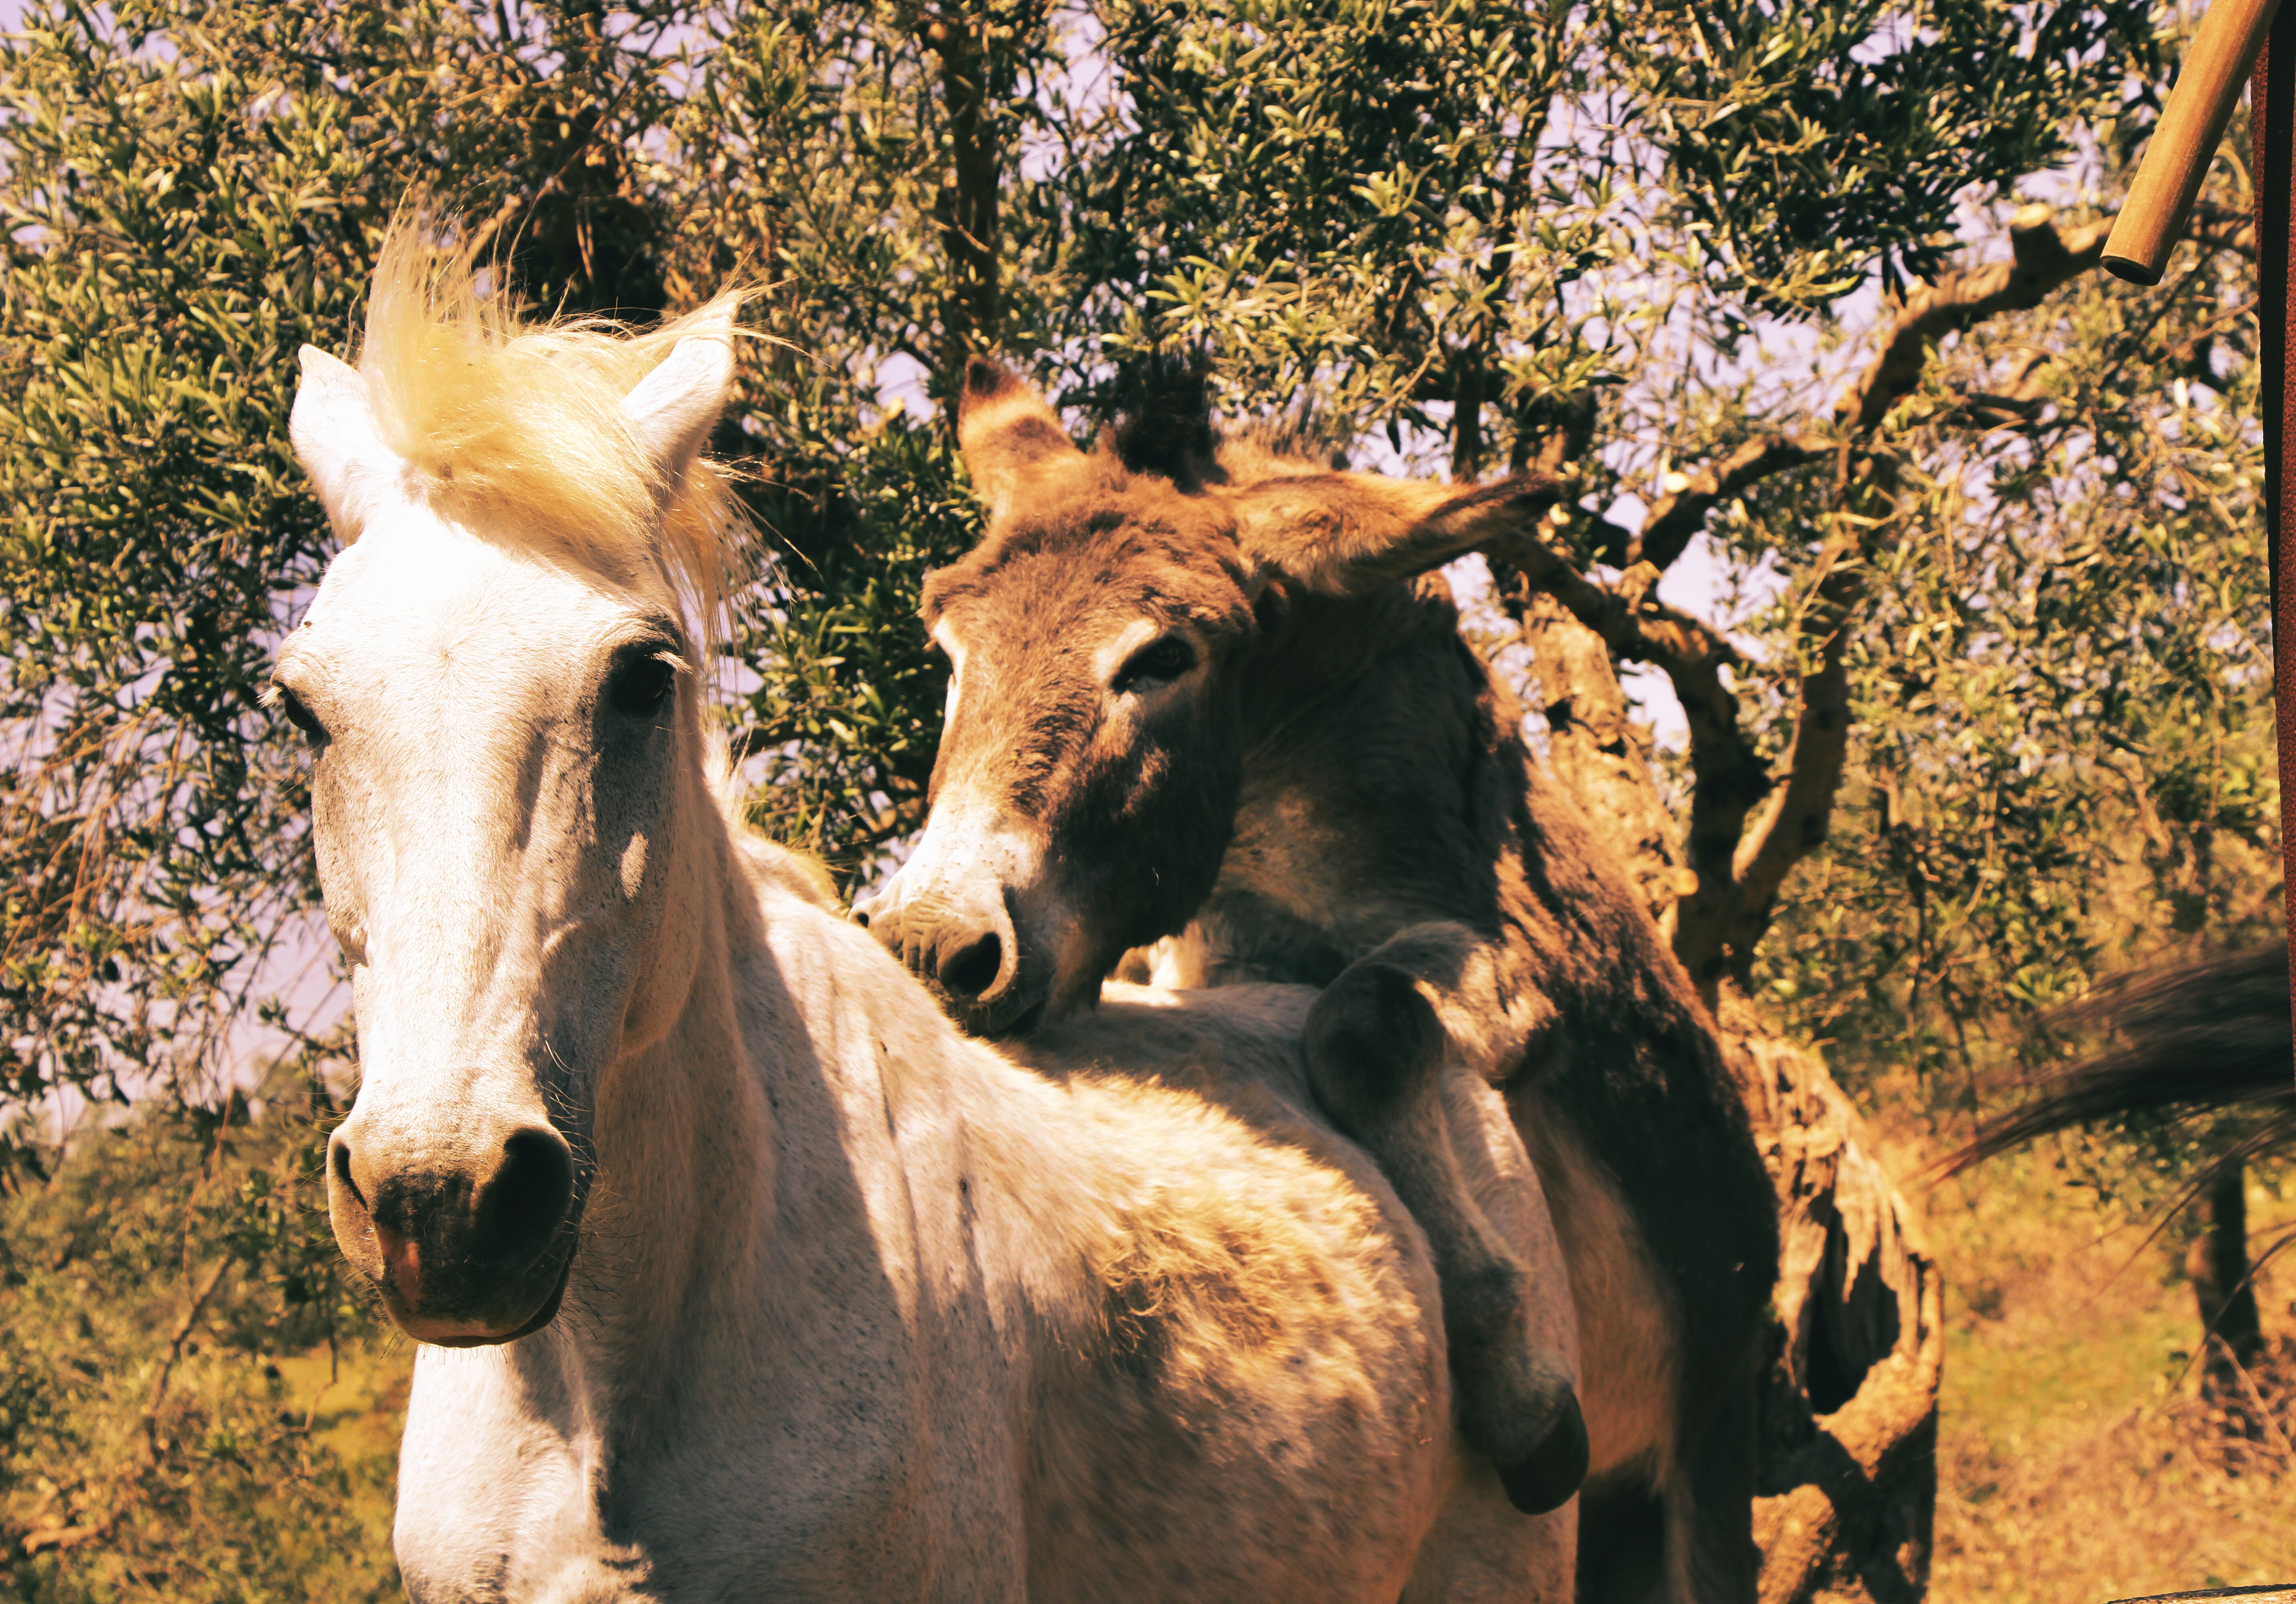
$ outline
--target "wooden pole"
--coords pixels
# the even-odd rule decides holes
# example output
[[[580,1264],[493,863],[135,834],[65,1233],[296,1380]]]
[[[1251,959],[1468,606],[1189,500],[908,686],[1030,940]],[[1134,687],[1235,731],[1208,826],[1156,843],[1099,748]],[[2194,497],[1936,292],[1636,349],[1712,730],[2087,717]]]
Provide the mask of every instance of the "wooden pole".
[[[2103,265],[2118,277],[2146,286],[2159,283],[2172,249],[2182,236],[2194,200],[2272,24],[2279,0],[2214,0],[2202,22],[2103,254]]]
[[[2275,693],[2284,853],[2284,897],[2292,929],[2296,929],[2296,506],[2287,494],[2289,469],[2296,462],[2296,351],[2290,348],[2292,245],[2296,245],[2296,7],[2270,29],[2270,42],[2255,66],[2251,101],[2252,167],[2259,255],[2259,362],[2261,367],[2259,409],[2265,454],[2265,514],[2274,620]],[[2296,942],[2291,942],[2292,1009],[2296,1009]]]

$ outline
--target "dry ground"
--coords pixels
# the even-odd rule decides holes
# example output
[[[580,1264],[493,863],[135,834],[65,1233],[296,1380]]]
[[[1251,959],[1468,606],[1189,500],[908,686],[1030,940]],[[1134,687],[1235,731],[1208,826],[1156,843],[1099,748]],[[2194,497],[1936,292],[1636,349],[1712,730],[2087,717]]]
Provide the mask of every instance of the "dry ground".
[[[2063,1151],[2044,1145],[1915,1195],[1947,1280],[1948,1337],[1939,1443],[1940,1490],[1931,1597],[1939,1604],[2076,1604],[2222,1585],[2296,1582],[2296,1452],[2277,1427],[2296,1402],[2296,1267],[2284,1258],[2259,1277],[2260,1305],[2267,1338],[2288,1345],[2258,1380],[2273,1405],[2274,1425],[2251,1428],[2259,1442],[2229,1436],[2222,1412],[2200,1395],[2198,1369],[2187,1363],[2200,1330],[2174,1234],[2146,1247],[2147,1210],[2140,1199],[2107,1203],[2070,1178]],[[1883,1108],[1884,1148],[1901,1177],[1937,1147],[1913,1117],[1895,1118]],[[2252,1240],[2296,1218],[2296,1190],[2251,1183]]]

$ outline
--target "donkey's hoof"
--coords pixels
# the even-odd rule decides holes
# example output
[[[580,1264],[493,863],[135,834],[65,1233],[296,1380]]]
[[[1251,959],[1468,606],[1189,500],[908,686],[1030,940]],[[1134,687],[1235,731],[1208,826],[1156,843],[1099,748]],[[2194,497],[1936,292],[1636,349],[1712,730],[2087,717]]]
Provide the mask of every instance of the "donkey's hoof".
[[[1496,1467],[1502,1485],[1514,1509],[1526,1515],[1541,1515],[1557,1509],[1578,1491],[1589,1466],[1589,1441],[1575,1389],[1562,1396],[1546,1436],[1530,1454],[1520,1460]]]

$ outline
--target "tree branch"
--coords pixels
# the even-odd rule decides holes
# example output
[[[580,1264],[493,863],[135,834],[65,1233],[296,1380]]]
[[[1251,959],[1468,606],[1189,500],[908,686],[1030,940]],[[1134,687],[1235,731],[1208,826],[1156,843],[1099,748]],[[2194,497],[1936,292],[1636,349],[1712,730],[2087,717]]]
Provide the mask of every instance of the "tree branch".
[[[1690,473],[1669,473],[1637,536],[1595,520],[1628,570],[1613,586],[1589,578],[1546,525],[1486,548],[1493,563],[1512,565],[1531,588],[1547,593],[1618,659],[1650,662],[1668,675],[1688,722],[1693,789],[1684,874],[1676,873],[1674,948],[1710,1002],[1726,974],[1745,982],[1784,880],[1824,840],[1847,761],[1849,721],[1847,647],[1866,593],[1874,544],[1895,520],[1896,464],[1888,454],[1857,447],[1916,389],[1937,341],[1991,317],[2031,307],[2099,262],[2112,218],[2061,233],[2046,205],[2023,208],[2011,223],[2011,258],[1950,273],[1918,288],[1898,307],[1877,354],[1840,393],[1828,419],[1747,440],[1718,461]],[[1778,770],[1765,763],[1740,723],[1740,700],[1724,674],[1739,656],[1716,630],[1654,600],[1657,581],[1701,530],[1710,509],[1768,478],[1824,458],[1835,462],[1835,528],[1820,554],[1797,634],[1801,675],[1794,730]],[[2033,351],[1998,391],[1972,392],[1944,414],[1944,421],[1988,428],[2031,428],[2047,400],[2038,375],[2049,355]],[[2203,204],[2185,236],[2206,249],[2255,252],[2255,228],[2243,216]],[[1535,631],[1528,610],[1510,602],[1528,637]]]
[[[1845,646],[1864,598],[1869,547],[1894,506],[1895,467],[1884,454],[1853,456],[1844,448],[1838,481],[1843,524],[1821,553],[1817,577],[1798,631],[1806,661],[1814,656],[1818,667],[1800,679],[1795,724],[1779,784],[1731,856],[1726,893],[1678,926],[1676,947],[1695,980],[1710,993],[1726,971],[1745,984],[1759,942],[1768,928],[1777,893],[1792,868],[1824,843],[1847,758],[1849,719]],[[2023,208],[2012,224],[2012,260],[1953,273],[1917,290],[1898,309],[1881,353],[1836,401],[1833,425],[1853,439],[1873,433],[1898,402],[1916,389],[1930,354],[1943,337],[2003,313],[2028,309],[2100,260],[2111,218],[2061,236],[2046,205]],[[2040,397],[2033,379],[2039,362],[2029,361],[2008,397],[1972,397],[1970,408],[2028,421]]]
[[[1531,587],[1549,593],[1619,659],[1649,662],[1666,673],[1683,707],[1691,734],[1692,806],[1683,854],[1690,882],[1668,888],[1678,897],[1674,942],[1693,978],[1709,989],[1720,970],[1721,936],[1734,902],[1734,859],[1750,813],[1772,789],[1767,766],[1739,723],[1739,698],[1724,682],[1724,670],[1743,660],[1726,638],[1698,619],[1660,602],[1654,594],[1660,571],[1649,562],[1636,564],[1611,588],[1581,575],[1568,555],[1533,538],[1520,538],[1490,550],[1490,559],[1514,567]],[[1683,949],[1689,937],[1700,942],[1696,953]]]
[[[950,162],[933,207],[955,284],[942,307],[943,338],[942,371],[948,386],[947,419],[953,434],[957,404],[955,380],[970,356],[994,348],[999,318],[998,246],[1001,154],[994,114],[988,106],[992,67],[991,21],[985,6],[972,11],[961,4],[924,16],[919,31],[923,44],[939,58],[939,74],[948,124]]]
[[[2196,202],[2186,232],[2186,237],[2208,250],[2224,250],[2255,258],[2258,250],[2253,213],[2228,209],[2205,200]]]
[[[1644,907],[1670,937],[1676,900],[1684,893],[1685,875],[1676,823],[1663,806],[1650,775],[1650,735],[1632,720],[1608,644],[1570,613],[1550,593],[1529,585],[1517,576],[1498,593],[1502,606],[1516,619],[1533,659],[1538,707],[1548,726],[1547,765],[1580,804],[1591,829],[1619,857]]]
[[[1849,721],[1845,630],[1837,632],[1824,646],[1818,673],[1803,676],[1793,735],[1786,757],[1784,782],[1774,788],[1732,862],[1733,906],[1719,945],[1726,960],[1750,962],[1753,946],[1767,929],[1776,893],[1793,866],[1826,839],[1831,812],[1846,763]]]
[[[173,1371],[180,1361],[188,1338],[196,1328],[208,1303],[219,1286],[232,1261],[227,1256],[214,1265],[194,1295],[188,1308],[171,1334],[167,1355],[156,1375],[143,1420],[150,1463],[156,1465],[162,1455],[158,1435],[160,1417]]]
[[[1661,569],[1670,566],[1702,529],[1707,514],[1717,503],[1738,495],[1759,480],[1832,454],[1834,442],[1822,433],[1808,430],[1789,435],[1767,435],[1744,442],[1718,463],[1687,473],[1669,473],[1664,486],[1665,493],[1652,505],[1640,534],[1628,544],[1628,561],[1650,561]]]
[[[1670,475],[1628,556],[1669,568],[1700,531],[1710,509],[1775,473],[1798,468],[1833,454],[1842,437],[1869,434],[1894,405],[1917,387],[1932,343],[2002,312],[2031,308],[2067,282],[2096,265],[2114,220],[2111,217],[2061,235],[2048,207],[2038,203],[2021,209],[2011,225],[2012,259],[1950,273],[1916,289],[1899,307],[1881,352],[1838,397],[1827,427],[1756,437],[1707,468]],[[2197,212],[2187,235],[2211,249],[2254,250],[2253,225],[2234,215],[2210,207]]]
[[[1654,664],[1671,673],[1677,665],[1717,667],[1742,660],[1735,647],[1702,621],[1658,600],[1654,594],[1659,574],[1655,566],[1644,562],[1628,570],[1615,587],[1602,585],[1578,571],[1571,555],[1537,536],[1518,534],[1492,541],[1483,548],[1489,559],[1516,568],[1534,587],[1548,592],[1605,641],[1616,656]]]
[[[1824,840],[1846,761],[1849,732],[1848,638],[1866,594],[1870,546],[1894,511],[1895,466],[1886,455],[1854,450],[1919,384],[1931,352],[1942,338],[2005,313],[2030,308],[2099,261],[2112,218],[2061,233],[2046,205],[2024,207],[2011,223],[2011,259],[1956,271],[1919,287],[1898,306],[1875,356],[1840,393],[1827,420],[1748,439],[1718,461],[1690,473],[1670,473],[1639,535],[1625,546],[1629,568],[1615,588],[1587,579],[1567,555],[1532,539],[1492,552],[1562,603],[1620,659],[1652,662],[1669,675],[1688,721],[1693,786],[1685,856],[1696,885],[1677,905],[1676,952],[1710,1001],[1726,972],[1744,979],[1786,875]],[[1822,552],[1798,634],[1804,663],[1794,732],[1775,778],[1739,724],[1739,702],[1722,674],[1736,655],[1716,632],[1650,598],[1660,572],[1685,551],[1712,508],[1768,478],[1827,457],[1835,462],[1840,525]],[[2035,352],[2000,393],[1972,393],[1955,412],[1954,420],[1988,428],[2031,425],[2046,398],[2036,374],[2048,357]],[[2201,208],[2186,236],[2210,249],[2254,251],[2254,226],[2238,214]]]
[[[2062,285],[2096,265],[2113,223],[2109,217],[2061,236],[2047,205],[2037,203],[2020,209],[2011,225],[2012,259],[1944,274],[1934,283],[1919,286],[1900,306],[1881,354],[1838,398],[1832,417],[1836,427],[1855,437],[1871,433],[1895,404],[1917,387],[1930,348],[1945,336],[2005,312],[2032,308]]]

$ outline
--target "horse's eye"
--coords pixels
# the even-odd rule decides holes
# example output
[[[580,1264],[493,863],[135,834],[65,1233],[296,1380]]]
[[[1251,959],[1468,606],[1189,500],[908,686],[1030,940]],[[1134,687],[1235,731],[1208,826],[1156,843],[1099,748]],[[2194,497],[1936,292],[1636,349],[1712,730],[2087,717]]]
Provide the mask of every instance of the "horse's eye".
[[[1180,677],[1194,666],[1196,656],[1193,647],[1184,636],[1166,635],[1144,647],[1129,659],[1117,676],[1115,688],[1120,692],[1167,683]]]
[[[617,667],[610,677],[604,692],[608,704],[617,714],[635,718],[644,718],[659,712],[674,690],[677,673],[674,665],[657,655],[633,658]]]
[[[330,735],[324,725],[293,691],[275,682],[277,707],[291,724],[300,732],[311,748],[316,749],[327,744]]]

